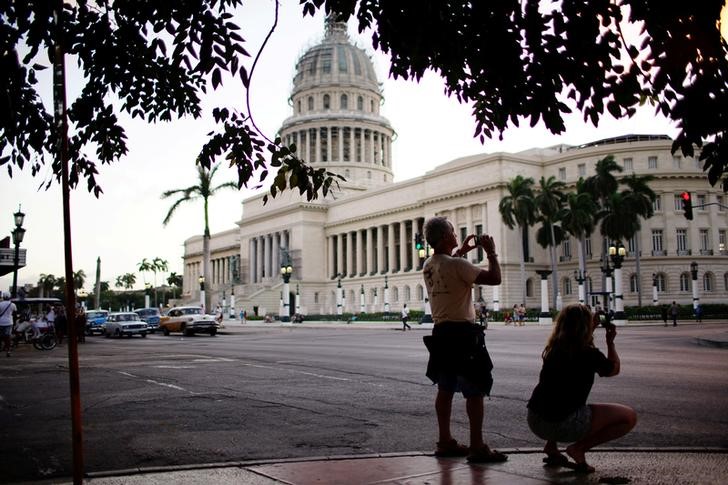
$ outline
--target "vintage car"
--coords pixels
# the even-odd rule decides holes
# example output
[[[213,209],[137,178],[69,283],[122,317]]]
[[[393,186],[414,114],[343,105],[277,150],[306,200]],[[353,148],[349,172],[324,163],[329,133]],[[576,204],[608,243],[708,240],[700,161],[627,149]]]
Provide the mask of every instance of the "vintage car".
[[[146,337],[148,330],[147,324],[141,320],[137,314],[133,312],[110,313],[104,326],[104,336],[107,337],[113,336],[117,337],[139,335],[142,337]]]
[[[138,314],[141,320],[148,324],[147,325],[150,332],[153,333],[159,328],[159,324],[161,316],[159,310],[156,308],[140,308],[133,311]]]
[[[188,306],[184,307],[176,307],[169,310],[166,315],[161,318],[159,326],[164,335],[168,335],[172,332],[180,332],[187,336],[190,336],[196,333],[208,333],[212,336],[216,335],[218,329],[218,325],[214,316],[204,314],[201,307],[195,306]]]
[[[97,309],[99,310],[89,310],[86,312],[87,322],[86,331],[87,335],[93,335],[94,333],[98,333],[103,334],[105,324],[108,318],[109,312],[106,310]]]

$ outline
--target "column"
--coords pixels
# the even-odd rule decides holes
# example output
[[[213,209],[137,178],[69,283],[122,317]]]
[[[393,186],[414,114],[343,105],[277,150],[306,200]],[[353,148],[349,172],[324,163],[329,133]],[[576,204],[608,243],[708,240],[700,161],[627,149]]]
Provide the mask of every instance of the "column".
[[[333,278],[336,276],[335,265],[335,236],[331,235],[327,237],[328,245],[327,249],[328,253],[328,273],[331,278]]]
[[[344,161],[344,155],[343,157],[344,152],[343,148],[344,144],[344,129],[341,125],[337,128],[338,142],[338,159],[339,163]]]
[[[551,274],[551,270],[540,270],[536,271],[541,277],[541,312],[539,315],[539,325],[548,325],[552,324],[552,318],[549,310],[548,299],[549,301],[548,288],[548,276]]]
[[[364,128],[360,128],[359,131],[360,146],[359,147],[359,157],[362,163],[366,163],[365,152],[365,132]]]
[[[466,232],[467,234],[471,234],[475,233],[474,228],[472,213],[472,206],[465,206]],[[472,261],[477,258],[477,251],[472,251],[469,255],[468,259]]]
[[[321,160],[321,139],[322,131],[320,127],[316,128],[315,129],[316,134],[315,147],[315,156],[313,162],[320,162]]]
[[[407,237],[406,225],[406,221],[402,221],[399,223],[400,229],[399,233],[400,235],[400,249],[399,253],[400,259],[400,264],[399,271],[404,272],[407,268],[407,259],[408,247],[410,246],[409,241]]]
[[[354,273],[353,272],[353,239],[352,234],[349,230],[345,233],[346,243],[346,275],[351,277]]]
[[[343,275],[343,268],[344,264],[343,253],[343,235],[338,233],[337,238],[337,264],[336,268],[337,274]]]
[[[349,128],[349,161],[351,162],[355,162],[356,160],[355,147],[355,129],[353,126]],[[359,268],[356,269],[359,270]]]
[[[272,267],[273,273],[278,274],[281,264],[281,249],[280,251],[281,243],[281,234],[278,232],[271,234],[272,242]]]
[[[256,273],[256,282],[261,282],[263,274],[263,256],[264,250],[263,237],[259,235],[256,239]]]
[[[366,273],[370,275],[374,273],[374,235],[374,227],[370,227],[366,229]]]
[[[327,160],[329,163],[332,162],[332,139],[333,139],[332,135],[332,131],[331,127],[326,127],[327,135]]]
[[[385,225],[380,225],[377,229],[377,271],[380,275],[385,273],[385,256],[384,231]]]
[[[365,274],[363,263],[363,242],[364,238],[361,230],[356,230],[355,233],[356,262],[354,275],[361,275]]]
[[[271,264],[272,260],[271,258],[272,242],[272,238],[270,234],[265,236],[265,252],[264,256],[265,264],[265,276],[269,279],[272,275],[272,269]]]
[[[374,149],[374,132],[371,130],[369,130],[369,135],[370,140],[369,149],[370,163],[375,166]]]
[[[387,252],[388,256],[388,272],[393,273],[396,269],[396,256],[395,233],[395,223],[390,223],[388,226],[388,248]]]

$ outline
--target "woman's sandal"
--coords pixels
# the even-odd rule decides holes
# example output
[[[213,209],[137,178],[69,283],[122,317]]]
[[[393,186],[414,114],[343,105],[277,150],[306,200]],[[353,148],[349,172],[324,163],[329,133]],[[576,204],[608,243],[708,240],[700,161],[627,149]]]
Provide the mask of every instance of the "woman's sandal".
[[[437,448],[434,454],[437,457],[461,457],[469,455],[469,447],[465,445],[458,443],[455,439],[451,439],[453,440],[442,442],[437,442]]]
[[[543,459],[544,467],[572,467],[576,464],[570,461],[567,456],[560,453],[556,453],[554,454],[549,454]]]
[[[467,460],[470,463],[501,463],[507,461],[508,459],[507,455],[496,450],[492,450],[487,446],[476,450],[474,450],[468,455]]]

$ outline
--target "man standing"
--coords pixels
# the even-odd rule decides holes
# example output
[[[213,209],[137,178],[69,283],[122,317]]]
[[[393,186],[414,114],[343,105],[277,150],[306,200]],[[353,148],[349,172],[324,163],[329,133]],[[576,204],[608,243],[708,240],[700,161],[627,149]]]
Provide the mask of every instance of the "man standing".
[[[15,304],[10,299],[10,294],[4,291],[2,295],[2,300],[0,303],[0,337],[2,340],[7,357],[11,357],[11,338],[14,319],[14,315],[17,311]]]
[[[433,217],[427,221],[424,229],[426,240],[434,250],[434,254],[424,263],[423,270],[425,283],[431,306],[434,323],[432,335],[424,338],[430,354],[426,375],[439,386],[435,402],[439,439],[437,443],[436,456],[468,456],[468,461],[474,463],[502,462],[507,460],[507,456],[489,447],[483,440],[484,395],[489,395],[492,385],[492,364],[485,345],[483,328],[475,324],[475,315],[471,292],[473,284],[486,285],[498,285],[502,281],[493,238],[487,235],[469,235],[458,250],[457,239],[452,226],[445,217]],[[461,392],[465,398],[470,431],[470,447],[461,445],[453,438],[450,428],[452,402],[455,392]],[[460,257],[479,246],[486,252],[488,263],[487,271]]]
[[[407,324],[409,317],[409,311],[406,304],[404,304],[401,313],[401,318],[403,325],[402,331],[406,331],[408,329],[412,330],[411,329],[410,325]]]
[[[679,309],[675,301],[673,301],[671,307],[670,312],[672,317],[673,325],[673,326],[677,326],[677,320]]]

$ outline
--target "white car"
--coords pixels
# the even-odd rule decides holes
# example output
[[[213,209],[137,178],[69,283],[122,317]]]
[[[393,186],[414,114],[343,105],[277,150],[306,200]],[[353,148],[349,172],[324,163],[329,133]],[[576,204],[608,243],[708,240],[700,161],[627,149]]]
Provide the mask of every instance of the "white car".
[[[148,327],[146,323],[140,319],[139,315],[133,312],[119,312],[109,314],[104,327],[104,336],[107,337],[113,336],[117,337],[139,335],[145,339],[148,331]]]
[[[196,333],[207,333],[212,336],[216,335],[219,326],[214,317],[214,316],[204,314],[201,307],[197,306],[187,306],[185,307],[176,307],[169,310],[166,315],[161,317],[159,328],[167,336],[172,332],[180,332],[187,336],[190,336]]]

